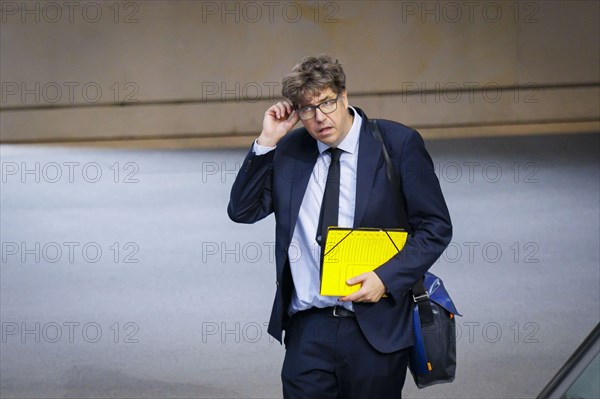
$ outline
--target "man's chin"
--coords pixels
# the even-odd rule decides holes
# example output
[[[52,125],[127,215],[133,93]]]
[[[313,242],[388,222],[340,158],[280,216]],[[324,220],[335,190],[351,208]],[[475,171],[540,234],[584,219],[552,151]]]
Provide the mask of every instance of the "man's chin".
[[[336,143],[338,137],[334,134],[335,132],[336,131],[332,128],[329,129],[323,132],[318,132],[315,136],[314,134],[315,139],[316,139],[326,145],[330,146]]]

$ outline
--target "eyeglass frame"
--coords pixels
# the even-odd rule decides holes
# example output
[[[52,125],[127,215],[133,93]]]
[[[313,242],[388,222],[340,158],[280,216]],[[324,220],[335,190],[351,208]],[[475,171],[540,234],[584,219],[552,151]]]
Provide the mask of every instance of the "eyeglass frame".
[[[297,113],[301,120],[308,120],[313,119],[316,115],[316,109],[320,110],[323,114],[330,114],[336,111],[340,94],[338,93],[335,98],[330,99],[322,101],[321,103],[314,105],[307,105],[303,107],[297,107],[295,108]],[[300,111],[300,108],[306,108],[309,107],[313,109],[314,114],[309,118],[302,118]],[[335,107],[334,109],[328,112],[323,111],[320,107],[329,101],[334,101]]]

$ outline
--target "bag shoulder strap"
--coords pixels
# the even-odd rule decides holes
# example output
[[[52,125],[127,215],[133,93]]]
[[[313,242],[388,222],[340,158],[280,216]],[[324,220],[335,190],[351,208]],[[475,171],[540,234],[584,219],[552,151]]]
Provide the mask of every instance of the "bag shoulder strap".
[[[369,119],[368,122],[371,133],[375,139],[381,143],[382,147],[383,155],[386,165],[386,173],[392,189],[396,204],[397,204],[400,223],[400,227],[404,228],[409,234],[412,230],[408,222],[406,211],[406,205],[402,189],[399,180],[384,142],[376,119]]]
[[[376,119],[369,119],[368,122],[369,129],[374,138],[381,143],[383,155],[386,165],[386,173],[392,189],[398,209],[398,213],[400,222],[400,226],[410,233],[412,230],[408,222],[406,210],[406,204],[399,180],[391,160],[384,141],[381,134],[378,123]],[[423,283],[423,277],[416,282],[412,288],[413,299],[419,306],[419,316],[421,324],[425,326],[434,324],[433,313],[429,297]]]

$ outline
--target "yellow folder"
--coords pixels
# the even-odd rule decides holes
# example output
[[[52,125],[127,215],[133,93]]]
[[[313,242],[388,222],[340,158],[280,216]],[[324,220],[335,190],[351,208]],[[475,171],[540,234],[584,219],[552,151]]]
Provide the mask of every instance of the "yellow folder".
[[[403,248],[407,238],[407,234],[404,230],[398,229],[361,228],[357,229],[330,227],[328,231],[323,259],[321,285],[321,295],[328,296],[345,296],[360,290],[360,284],[350,286],[346,284],[346,280],[361,274],[375,269],[387,261]]]

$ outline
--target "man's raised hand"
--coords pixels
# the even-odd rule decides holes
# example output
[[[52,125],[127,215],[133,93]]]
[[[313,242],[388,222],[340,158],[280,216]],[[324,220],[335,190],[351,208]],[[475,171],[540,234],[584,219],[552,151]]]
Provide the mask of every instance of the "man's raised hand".
[[[300,119],[297,113],[293,108],[292,105],[286,102],[278,102],[269,108],[265,113],[263,121],[263,129],[258,139],[258,144],[271,147],[276,146],[280,139],[286,135],[296,124]]]

